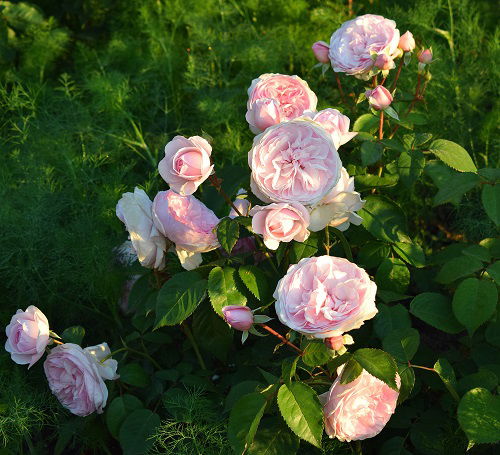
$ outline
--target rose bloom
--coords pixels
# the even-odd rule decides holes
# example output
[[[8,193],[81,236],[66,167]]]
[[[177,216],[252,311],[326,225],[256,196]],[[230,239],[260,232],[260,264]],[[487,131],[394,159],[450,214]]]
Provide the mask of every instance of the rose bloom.
[[[312,47],[313,52],[317,60],[321,63],[328,63],[330,62],[329,55],[329,46],[326,42],[322,41],[318,41],[313,44]]]
[[[375,62],[375,67],[379,68],[380,70],[387,71],[393,69],[395,66],[394,59],[386,54],[379,54],[376,59]]]
[[[343,367],[339,367],[338,376],[327,393],[318,396],[323,406],[326,433],[332,438],[336,437],[341,441],[347,441],[362,440],[373,437],[380,433],[389,420],[395,409],[399,394],[382,381],[371,375],[365,370],[352,382],[345,384],[340,383]],[[400,377],[396,375],[396,382],[400,387]]]
[[[219,220],[213,212],[193,196],[182,196],[171,190],[159,192],[153,202],[153,219],[158,230],[175,244],[177,253],[183,267],[188,270],[192,270],[202,263],[201,253],[210,251],[220,247],[215,232],[214,232]]]
[[[359,133],[355,132],[349,132],[350,120],[349,118],[336,109],[328,108],[315,113],[306,113],[305,117],[311,118],[315,122],[320,124],[332,137],[334,144],[337,149],[349,141]]]
[[[44,363],[44,368],[50,389],[64,407],[74,414],[80,416],[86,416],[94,412],[102,413],[107,401],[108,391],[103,379],[117,379],[116,370],[117,364],[115,360],[109,359],[101,365],[99,361],[109,354],[109,348],[105,344],[84,349],[75,344],[68,343],[56,346],[51,350]]]
[[[28,369],[41,358],[50,340],[49,335],[49,324],[47,319],[43,313],[36,307],[31,305],[23,312],[20,308],[12,317],[10,322],[5,329],[7,340],[5,346],[6,351],[9,352],[13,361],[18,364],[28,364]]]
[[[354,191],[354,177],[350,177],[345,168],[342,168],[340,180],[327,196],[324,197],[319,204],[312,209],[310,216],[310,220],[309,229],[314,232],[320,231],[328,225],[343,231],[347,230],[351,223],[355,225],[360,225],[363,220],[356,212],[362,208],[365,202],[358,192]]]
[[[166,240],[158,231],[153,223],[151,209],[152,211],[152,202],[144,191],[136,187],[133,193],[128,192],[123,194],[116,207],[116,215],[125,225],[129,233],[133,248],[137,254],[138,260],[144,267],[162,270],[165,264],[164,252],[166,248]]]
[[[323,198],[335,185],[340,177],[341,161],[331,136],[319,125],[306,119],[299,119],[293,121],[276,125],[269,128],[263,133],[255,137],[253,146],[249,153],[249,165],[252,171],[251,180],[251,188],[253,193],[264,202],[296,202],[306,205],[314,204]]]
[[[292,120],[302,115],[305,111],[310,110],[315,111],[317,103],[317,98],[306,82],[297,76],[293,75],[272,74],[264,74],[253,80],[251,85],[248,90],[248,97],[246,119],[250,126],[251,131],[256,134],[261,132],[270,126],[275,125],[281,122]]]
[[[379,85],[372,90],[366,90],[365,95],[368,100],[370,105],[376,110],[383,110],[390,106],[393,100],[393,98],[390,92],[383,86]]]
[[[256,206],[250,210],[250,214],[252,217],[252,228],[254,232],[263,236],[264,243],[268,249],[276,250],[281,242],[288,242],[295,240],[299,242],[303,242],[308,238],[310,233],[307,228],[309,224],[309,213],[305,207],[297,203],[273,203],[267,206]]]
[[[401,37],[398,46],[400,49],[406,52],[412,52],[415,48],[416,44],[413,35],[410,31],[406,31]]]
[[[294,330],[307,335],[322,339],[340,335],[353,329],[359,328],[367,320],[373,318],[378,311],[375,305],[376,284],[371,281],[366,271],[346,259],[330,256],[303,258],[299,263],[290,266],[285,276],[280,280],[274,293],[276,313],[283,324]]]
[[[346,22],[337,30],[333,34],[331,38],[329,55],[334,72],[342,72],[366,80],[371,76],[370,71],[374,65],[372,54],[386,54],[394,58],[398,53],[398,46],[400,35],[395,22],[378,15],[366,14]]]
[[[159,163],[158,168],[160,175],[169,185],[172,190],[182,195],[189,195],[194,193],[200,184],[204,182],[211,174],[214,166],[211,164],[210,159],[212,148],[204,138],[197,136],[186,138],[182,136],[175,136],[165,147],[165,156]]]
[[[252,311],[249,307],[245,306],[237,305],[230,305],[222,308],[222,311],[225,321],[233,328],[240,331],[248,331],[252,326],[254,321],[254,317]]]

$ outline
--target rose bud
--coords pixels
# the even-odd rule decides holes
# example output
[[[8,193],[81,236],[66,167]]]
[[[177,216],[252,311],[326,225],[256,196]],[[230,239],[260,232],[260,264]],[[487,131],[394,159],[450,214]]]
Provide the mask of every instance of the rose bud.
[[[381,70],[385,71],[393,69],[395,66],[395,64],[392,58],[386,54],[382,54],[384,53],[378,55],[375,61],[375,66]]]
[[[7,339],[5,346],[6,351],[9,352],[13,361],[18,364],[28,364],[28,369],[41,358],[50,340],[49,335],[49,324],[47,319],[43,313],[35,306],[29,306],[26,311],[18,310],[16,314],[12,316],[10,323],[6,328]]]
[[[225,321],[233,328],[240,331],[248,331],[252,326],[254,321],[254,317],[252,311],[249,307],[245,306],[237,305],[230,305],[222,308],[222,311]]]
[[[398,47],[402,50],[406,52],[412,52],[414,49],[416,45],[413,35],[411,32],[408,31],[402,35],[399,41]]]
[[[333,336],[335,337],[330,337],[325,339],[324,341],[327,348],[333,350],[337,351],[341,349],[343,347],[344,343],[343,336]]]
[[[329,50],[330,50],[329,46],[326,42],[322,41],[318,41],[313,44],[312,49],[315,56],[317,60],[321,63],[328,63],[330,62],[329,55]]]
[[[365,94],[371,106],[376,110],[383,110],[390,106],[393,100],[391,93],[383,86],[379,85],[372,90],[365,91]]]
[[[211,174],[214,166],[211,164],[210,159],[212,148],[204,138],[197,136],[186,138],[182,136],[175,136],[165,147],[165,155],[158,165],[158,169],[161,176],[169,185],[172,190],[182,195],[189,195],[194,193],[200,184],[204,182]]]
[[[433,57],[431,49],[427,49],[420,51],[418,54],[418,59],[420,63],[427,64],[431,63],[433,59]]]

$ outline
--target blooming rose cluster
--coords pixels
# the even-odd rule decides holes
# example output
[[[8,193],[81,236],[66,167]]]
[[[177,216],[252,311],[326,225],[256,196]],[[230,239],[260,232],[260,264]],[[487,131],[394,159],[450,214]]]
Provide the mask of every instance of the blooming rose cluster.
[[[102,413],[107,401],[108,391],[104,381],[117,379],[117,361],[111,358],[111,351],[106,343],[83,349],[74,343],[60,343],[55,347],[49,350],[48,346],[54,341],[51,337],[48,320],[42,312],[35,306],[29,306],[25,311],[19,310],[12,318],[6,329],[7,340],[5,344],[6,351],[10,353],[12,360],[19,364],[28,364],[28,370],[44,355],[45,351],[49,351],[44,364],[44,370],[51,390],[64,407],[74,414],[80,416],[86,416],[94,412]]]

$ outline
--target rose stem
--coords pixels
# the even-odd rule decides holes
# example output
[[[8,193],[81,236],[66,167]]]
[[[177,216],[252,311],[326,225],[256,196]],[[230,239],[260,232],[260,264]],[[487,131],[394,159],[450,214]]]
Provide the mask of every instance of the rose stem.
[[[454,387],[450,384],[445,383],[445,385],[447,389],[456,401],[460,401],[460,398]],[[413,368],[417,368],[433,372],[439,375],[439,373],[433,368],[426,367],[412,364],[408,360],[408,366]]]
[[[405,115],[405,117],[407,117],[415,105],[418,100],[422,99],[419,93],[421,80],[421,74],[419,71],[417,78],[417,83],[415,92],[414,97]],[[394,136],[398,129],[400,125],[396,125],[389,137],[390,140],[393,136]]]
[[[347,104],[341,82],[338,74],[335,74],[337,85],[340,93],[341,99],[343,104]]]
[[[353,262],[353,258],[351,249],[349,244],[346,238],[342,232],[338,229],[336,228],[332,228],[333,233],[335,234],[340,241],[344,249],[345,255],[346,253],[346,258],[351,262]]]
[[[64,343],[57,340],[53,338],[51,338],[54,343],[56,344],[63,345]]]
[[[327,254],[329,257],[331,247],[329,235],[329,227],[328,224],[325,228],[325,242],[324,246]]]
[[[284,337],[273,329],[265,324],[260,324],[261,327],[267,331],[281,340],[282,342],[298,352],[301,356],[303,355],[303,351]]]
[[[379,140],[382,140],[383,138],[383,129],[384,115],[384,111],[380,111],[379,131]]]
[[[390,90],[392,92],[396,88],[397,82],[399,78],[404,61],[404,57],[401,57],[398,67],[396,75]]]
[[[244,216],[237,208],[222,188],[215,174],[215,173],[209,177],[210,181],[210,182],[223,197],[228,205],[233,208],[236,213],[240,216]]]
[[[205,363],[201,355],[200,351],[191,331],[188,326],[184,321],[181,325],[181,326],[195,352],[198,362],[200,366],[203,370],[207,370]]]

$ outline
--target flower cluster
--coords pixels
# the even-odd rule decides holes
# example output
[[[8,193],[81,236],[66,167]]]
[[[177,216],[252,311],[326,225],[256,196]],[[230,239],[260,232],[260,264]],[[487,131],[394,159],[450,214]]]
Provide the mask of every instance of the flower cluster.
[[[111,358],[111,353],[108,345],[104,343],[82,349],[79,345],[71,343],[62,343],[57,340],[57,336],[50,331],[48,321],[44,314],[35,306],[29,306],[25,311],[19,310],[12,318],[6,329],[7,340],[4,347],[10,354],[13,361],[19,364],[28,364],[28,370],[48,351],[48,355],[43,365],[50,389],[64,407],[74,414],[80,416],[86,416],[94,412],[102,413],[108,399],[108,391],[104,381],[117,379],[117,361]],[[55,342],[59,344],[50,350],[48,346]]]

